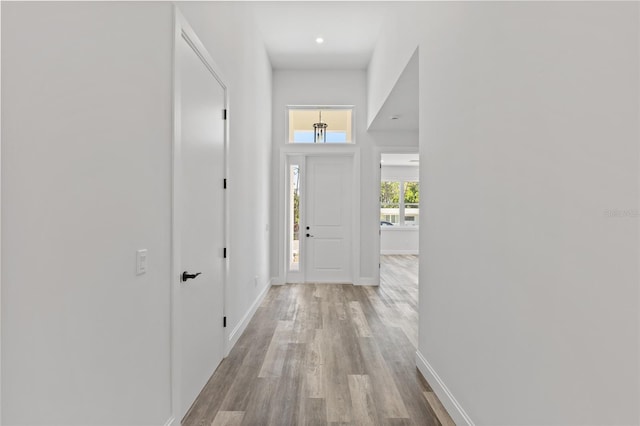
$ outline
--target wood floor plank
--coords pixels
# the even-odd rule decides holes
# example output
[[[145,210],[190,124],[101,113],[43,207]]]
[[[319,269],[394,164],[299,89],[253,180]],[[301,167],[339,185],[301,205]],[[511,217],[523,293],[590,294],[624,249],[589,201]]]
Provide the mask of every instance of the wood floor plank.
[[[302,394],[303,367],[306,350],[305,344],[295,343],[289,343],[285,358],[287,361],[282,372],[282,376],[278,382],[271,399],[271,406],[269,411],[267,424],[276,426],[287,425],[295,425],[298,415],[298,410],[300,406],[300,400],[305,397]]]
[[[314,330],[314,338],[307,346],[307,350],[305,362],[305,393],[307,398],[325,398],[324,383],[324,361],[322,353],[322,340],[323,330]]]
[[[310,284],[273,286],[228,357],[222,362],[182,422],[186,426],[220,425],[227,424],[288,426],[309,425],[315,426],[336,425],[413,425],[428,426],[449,425],[446,412],[415,367],[418,316],[417,311],[417,256],[382,256],[381,286],[370,287],[335,284]]]
[[[371,379],[373,387],[376,391],[374,397],[376,404],[380,409],[383,417],[388,418],[409,418],[409,415],[404,404],[392,375],[377,345],[373,339],[365,338],[360,338],[360,342],[367,366],[367,371]]]
[[[296,425],[305,426],[324,426],[328,424],[326,420],[326,411],[325,400],[321,398],[305,398],[300,401],[301,404]]]
[[[239,339],[230,355],[225,358],[201,393],[182,423],[185,426],[209,424],[213,421],[218,410],[229,411],[242,411],[246,405],[241,402],[247,397],[246,387],[249,381],[253,381],[263,362],[264,355],[271,339],[276,326],[276,322],[270,320],[271,313],[265,307],[259,307],[245,332]]]
[[[244,416],[244,412],[240,411],[241,412],[235,411],[219,411],[211,425],[212,426],[239,426],[242,424],[242,420]]]
[[[434,392],[424,392],[424,395],[430,407],[438,419],[442,426],[455,426],[455,423],[452,418],[451,418],[442,404],[435,394]]]
[[[242,421],[242,426],[248,426],[263,425],[267,423],[268,415],[272,405],[272,399],[280,379],[278,378],[255,378],[254,382],[250,388],[245,389],[247,396],[247,409]]]
[[[398,385],[398,390],[411,419],[423,419],[421,425],[428,426],[437,426],[438,422],[424,402],[423,391],[431,390],[415,366],[415,347],[399,328],[389,327],[375,314],[375,308],[365,299],[361,304],[364,312],[367,317],[378,347],[393,378]],[[383,287],[390,284],[383,282]],[[375,291],[382,291],[381,287]],[[421,390],[415,393],[416,388]],[[401,424],[403,422],[396,421],[394,422]]]
[[[334,334],[327,332],[322,334],[322,356],[325,363],[322,370],[323,378],[323,388],[327,391],[325,392],[326,416],[328,422],[351,422],[352,418],[351,409],[351,403],[346,369],[344,365],[344,349],[339,343],[339,334]]]
[[[282,371],[288,348],[288,344],[292,342],[293,321],[279,321],[268,349],[261,369],[258,377],[262,378],[269,377],[279,377]]]
[[[371,331],[368,324],[361,307],[360,303],[356,301],[350,301],[349,304],[352,320],[355,326],[357,333],[358,337],[371,337]]]
[[[367,375],[349,375],[348,379],[353,410],[354,418],[354,424],[360,426],[373,426],[379,424],[378,418],[372,393],[372,388],[369,376]]]

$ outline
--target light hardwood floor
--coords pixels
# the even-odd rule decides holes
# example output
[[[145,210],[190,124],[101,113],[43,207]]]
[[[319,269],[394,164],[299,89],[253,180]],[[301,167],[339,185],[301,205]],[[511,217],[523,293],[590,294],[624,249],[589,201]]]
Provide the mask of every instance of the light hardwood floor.
[[[428,385],[415,368],[415,347],[417,339],[417,256],[383,256],[380,287],[325,284],[312,284],[273,286],[247,328],[229,355],[220,365],[184,419],[184,425],[210,426],[235,425],[449,425],[453,424]]]

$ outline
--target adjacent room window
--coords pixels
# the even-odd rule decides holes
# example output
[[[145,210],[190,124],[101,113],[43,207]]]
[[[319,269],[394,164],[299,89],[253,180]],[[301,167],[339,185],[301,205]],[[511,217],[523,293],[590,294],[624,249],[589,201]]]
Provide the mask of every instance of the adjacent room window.
[[[404,188],[403,194],[404,208],[403,216],[405,225],[418,225],[419,221],[419,182],[403,182]]]
[[[380,217],[381,226],[417,226],[419,223],[419,182],[411,181],[382,181],[380,189],[380,202],[381,206]]]
[[[393,182],[383,181],[381,184],[380,199],[381,207],[380,220],[383,225],[400,225],[400,182]]]
[[[293,106],[288,108],[288,143],[295,143],[322,144],[328,143],[339,144],[354,143],[353,132],[353,107],[349,106],[315,107],[295,107]]]

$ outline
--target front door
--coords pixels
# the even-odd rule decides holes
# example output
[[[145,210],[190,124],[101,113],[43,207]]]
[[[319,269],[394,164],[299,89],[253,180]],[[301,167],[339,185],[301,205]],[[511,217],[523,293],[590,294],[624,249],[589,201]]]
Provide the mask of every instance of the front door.
[[[177,50],[179,67],[180,145],[178,204],[181,271],[196,276],[180,283],[180,408],[180,417],[185,414],[221,361],[224,355],[223,302],[224,271],[223,267],[224,229],[224,198],[223,187],[225,148],[225,130],[223,116],[225,90],[208,67],[185,39],[181,38]]]
[[[305,240],[305,278],[307,282],[318,282],[322,283],[341,282],[347,283],[352,282],[352,181],[352,158],[345,156],[308,156],[306,163],[306,199],[303,224],[304,228],[300,234]]]

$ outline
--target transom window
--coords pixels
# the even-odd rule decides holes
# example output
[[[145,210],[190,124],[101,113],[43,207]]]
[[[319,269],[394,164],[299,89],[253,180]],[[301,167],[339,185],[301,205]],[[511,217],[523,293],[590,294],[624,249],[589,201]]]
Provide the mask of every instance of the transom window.
[[[339,144],[354,143],[353,132],[353,106],[315,106],[311,107],[291,106],[288,109],[288,143],[298,143],[321,144],[330,143]]]

